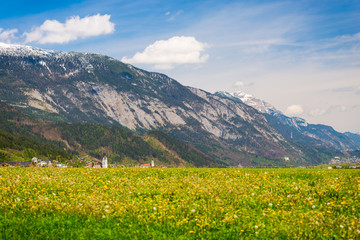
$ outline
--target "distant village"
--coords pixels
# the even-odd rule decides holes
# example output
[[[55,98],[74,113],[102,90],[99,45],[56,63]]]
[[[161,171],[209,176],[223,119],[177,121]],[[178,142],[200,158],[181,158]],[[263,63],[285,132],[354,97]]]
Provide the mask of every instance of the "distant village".
[[[95,168],[124,167],[147,168],[151,168],[156,167],[153,158],[150,163],[138,164],[133,164],[123,165],[121,164],[117,165],[115,164],[109,165],[108,159],[105,155],[101,160],[94,159],[90,160],[86,160],[82,158],[75,160],[69,160],[65,162],[67,163],[62,163],[56,160],[43,160],[33,157],[31,161],[19,162],[6,162],[0,163],[0,167],[13,167],[17,166],[22,167],[52,167],[61,168],[74,167]],[[353,168],[360,169],[360,158],[355,156],[347,157],[337,157],[332,158],[328,164],[322,166],[330,169],[335,168]],[[294,166],[297,168],[303,168],[314,167],[316,166]],[[244,168],[240,163],[236,168]],[[156,166],[162,168],[166,168],[166,166]],[[287,156],[284,160],[288,161]]]
[[[105,155],[102,160],[91,160],[87,161],[82,158],[77,160],[70,160],[65,164],[55,160],[43,160],[36,158],[38,157],[33,157],[31,161],[21,162],[4,162],[0,164],[0,167],[9,167],[13,166],[28,167],[49,167],[66,168],[70,166],[71,167],[79,167],[79,166],[87,168],[109,168],[108,159]],[[131,166],[133,167],[144,168],[148,168],[155,167],[155,163],[154,160],[150,160],[152,162],[138,165]]]
[[[351,167],[354,168],[360,168],[360,158],[355,156],[348,157],[342,158],[337,156],[332,159],[331,160],[329,164],[331,165],[335,165],[339,166],[338,168],[345,164],[352,165]]]

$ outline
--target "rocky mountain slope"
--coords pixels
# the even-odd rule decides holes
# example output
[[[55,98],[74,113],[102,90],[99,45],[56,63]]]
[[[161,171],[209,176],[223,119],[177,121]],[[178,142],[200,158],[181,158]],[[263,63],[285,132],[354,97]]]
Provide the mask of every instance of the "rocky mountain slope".
[[[291,141],[299,142],[304,144],[329,148],[334,148],[340,150],[355,150],[360,148],[360,141],[355,141],[357,134],[344,133],[346,134],[335,131],[332,127],[320,124],[309,124],[304,119],[296,117],[288,117],[267,102],[256,98],[251,95],[238,91],[233,93],[223,92],[217,92],[216,95],[226,97],[230,99],[244,103],[256,109],[260,112],[264,114],[270,125],[273,127],[287,139]]]
[[[148,163],[153,159],[157,166],[186,167],[224,167],[225,165],[196,149],[159,131],[150,131],[145,136],[140,136],[120,127],[85,123],[70,123],[47,121],[37,119],[25,114],[6,104],[0,103],[1,116],[0,117],[0,164],[4,161],[29,161],[34,157],[45,159],[66,161],[81,158],[89,160],[94,159],[100,160],[106,154],[111,164],[135,166],[144,163]]]
[[[286,136],[259,111],[237,99],[212,94],[202,90],[184,86],[163,74],[144,71],[109,57],[97,54],[51,51],[31,47],[2,44],[0,48],[0,100],[17,107],[23,111],[42,118],[63,121],[97,123],[121,126],[140,133],[153,129],[159,129],[179,139],[187,142],[214,158],[224,161],[231,165],[261,165],[269,159],[268,165],[280,165],[285,164],[284,157],[290,157],[293,164],[315,161],[321,161],[325,159],[315,159],[297,145],[293,145]]]

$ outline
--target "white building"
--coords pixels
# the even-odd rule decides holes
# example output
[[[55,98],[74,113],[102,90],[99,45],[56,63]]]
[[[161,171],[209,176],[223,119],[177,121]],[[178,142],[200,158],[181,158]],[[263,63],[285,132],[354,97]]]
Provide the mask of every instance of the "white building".
[[[102,168],[108,168],[108,160],[106,156],[104,156],[102,160]]]
[[[35,165],[36,163],[37,165],[38,159],[37,157],[33,157],[32,160],[32,161]]]

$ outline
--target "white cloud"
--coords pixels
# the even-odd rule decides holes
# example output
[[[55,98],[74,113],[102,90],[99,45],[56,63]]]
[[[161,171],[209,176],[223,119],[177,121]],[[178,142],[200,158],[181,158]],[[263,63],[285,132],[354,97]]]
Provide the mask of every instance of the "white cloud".
[[[155,65],[155,68],[160,69],[172,69],[175,65],[179,64],[196,63],[202,63],[208,60],[209,54],[201,55],[201,52],[203,52],[208,44],[197,41],[194,37],[179,36],[175,36],[167,40],[159,40],[145,48],[144,52],[137,52],[133,57],[129,58],[125,56],[121,61],[132,64],[137,63],[148,64]]]
[[[24,33],[26,38],[25,42],[36,42],[41,44],[54,43],[67,43],[76,40],[80,38],[84,38],[106,34],[112,34],[115,30],[115,24],[110,21],[111,15],[101,15],[99,14],[82,18],[78,16],[71,17],[64,24],[56,20],[47,20],[40,26],[35,28],[33,31]]]
[[[341,112],[345,112],[348,111],[348,107],[347,107],[343,105],[333,105],[326,108],[318,108],[312,109],[309,113],[310,116],[312,117],[316,117],[325,115],[329,114],[333,112],[337,112],[337,113]]]
[[[328,111],[326,109],[316,108],[317,109],[313,109],[309,112],[310,116],[321,116],[325,115]]]
[[[254,85],[254,83],[252,82],[248,82],[238,81],[234,83],[234,87],[239,87],[237,88],[246,87],[250,87]]]
[[[293,116],[299,115],[303,113],[304,111],[301,105],[290,105],[292,106],[288,106],[286,112],[286,114]]]
[[[241,87],[245,85],[244,82],[240,81],[236,82],[234,85],[237,87]]]
[[[170,12],[168,12],[169,14],[166,14],[166,15],[171,17],[168,18],[168,21],[174,21],[177,17],[183,13],[183,11],[181,10],[177,11],[176,13],[171,16],[170,15]]]
[[[0,41],[7,42],[5,43],[10,43],[14,38],[15,40],[15,34],[19,31],[16,29],[5,30],[2,28],[0,28]]]

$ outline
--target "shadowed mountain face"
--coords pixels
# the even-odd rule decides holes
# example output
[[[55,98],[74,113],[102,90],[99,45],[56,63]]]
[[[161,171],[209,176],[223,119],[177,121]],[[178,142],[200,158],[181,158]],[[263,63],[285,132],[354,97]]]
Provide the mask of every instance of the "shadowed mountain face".
[[[60,121],[82,122],[120,125],[135,131],[142,132],[153,129],[159,129],[177,138],[185,141],[211,156],[231,164],[255,165],[260,163],[248,159],[271,159],[281,165],[283,157],[291,157],[297,163],[311,160],[300,148],[291,144],[267,118],[264,114],[238,100],[219,95],[211,94],[202,90],[183,86],[176,81],[162,74],[145,71],[106,56],[96,54],[50,51],[29,47],[9,45],[0,45],[0,100],[16,106],[23,111],[42,118]]]

